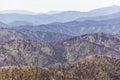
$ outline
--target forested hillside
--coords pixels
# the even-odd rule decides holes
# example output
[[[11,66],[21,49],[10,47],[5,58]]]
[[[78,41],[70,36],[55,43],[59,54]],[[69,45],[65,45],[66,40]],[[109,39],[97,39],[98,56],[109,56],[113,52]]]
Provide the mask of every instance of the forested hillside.
[[[60,63],[60,64],[73,62],[80,59],[87,57],[85,56],[96,55],[103,55],[112,57],[116,58],[120,58],[120,53],[119,44],[120,39],[119,35],[112,35],[100,33],[95,33],[97,34],[89,34],[83,35],[68,39],[60,41],[46,42],[37,41],[29,40],[16,40],[2,41],[0,44],[0,66],[36,66],[47,66],[51,64],[56,64]]]
[[[75,63],[62,65],[54,66],[49,66],[48,70],[47,68],[33,67],[19,67],[13,66],[13,67],[11,66],[0,68],[0,79],[3,80],[119,80],[120,78],[120,59],[117,59],[104,56],[91,56],[89,57],[88,55],[88,57],[82,60]]]

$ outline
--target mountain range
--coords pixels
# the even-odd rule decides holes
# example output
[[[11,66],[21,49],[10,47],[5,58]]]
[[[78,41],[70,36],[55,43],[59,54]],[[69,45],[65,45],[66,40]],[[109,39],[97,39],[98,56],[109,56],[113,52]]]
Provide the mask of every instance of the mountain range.
[[[2,41],[0,45],[0,56],[1,54],[0,61],[0,66],[19,66],[48,66],[52,64],[56,64],[61,63],[59,64],[70,63],[86,57],[88,56],[95,55],[100,55],[112,57],[119,59],[120,57],[120,51],[119,47],[120,43],[120,36],[118,35],[112,35],[100,33],[100,34],[95,33],[97,34],[89,34],[83,35],[68,39],[60,41],[48,42],[47,43],[45,42],[36,41],[28,40],[16,40]]]
[[[34,31],[48,32],[64,34],[73,36],[77,36],[82,34],[97,33],[102,33],[100,32],[106,33],[119,34],[120,32],[119,26],[120,24],[119,20],[120,20],[119,10],[119,6],[111,6],[109,7],[103,8],[90,11],[85,15],[91,15],[91,16],[87,17],[79,17],[80,16],[76,15],[80,13],[81,12],[75,11],[60,12],[60,13],[48,15],[48,14],[31,15],[14,13],[8,13],[13,16],[10,17],[5,15],[7,15],[8,14],[1,14],[0,20],[4,20],[3,22],[0,23],[0,27],[3,28],[8,28],[13,29],[18,31],[21,30],[25,29],[31,31],[36,32]],[[96,16],[92,17],[91,13],[97,12],[101,11],[101,12],[105,10],[106,11],[108,10],[109,14],[107,15],[103,15],[102,12],[100,16]],[[58,18],[57,17],[57,16],[61,18],[65,20],[64,18],[68,16],[68,17],[69,18],[65,18],[69,20],[69,22],[65,22],[62,20],[63,22],[60,21],[60,22],[53,18]],[[7,24],[4,24],[8,21],[7,20],[17,19],[15,18],[21,19],[22,20],[18,20],[14,20]],[[72,15],[72,17],[77,17],[75,20],[71,21],[70,18],[72,19],[74,18],[69,17],[69,15]],[[52,21],[52,24],[51,21],[48,25],[48,23],[43,23],[47,21],[44,21],[45,19]],[[115,9],[115,12],[111,12],[111,14],[109,11],[113,9]],[[30,22],[35,20],[36,25],[32,22]],[[41,25],[39,22],[40,20],[43,21]],[[53,19],[54,20],[53,22],[51,18],[49,18],[50,15]],[[5,17],[2,17],[2,15],[6,16]],[[32,21],[27,21],[27,20],[31,20]],[[75,15],[74,12],[77,13]],[[30,17],[32,16],[32,20]],[[23,20],[22,19],[24,19],[25,17],[25,20]],[[43,18],[44,20],[40,19]],[[84,13],[83,13],[84,15],[86,14]],[[3,23],[4,21],[6,22],[4,23]],[[64,16],[62,17],[59,16]],[[54,17],[52,16],[54,15]],[[16,18],[14,17],[16,16]],[[62,14],[63,13],[65,14]],[[39,16],[40,15],[42,16]],[[27,16],[29,17],[26,17]],[[34,18],[36,19],[33,19]],[[48,18],[50,19],[47,19]]]
[[[108,7],[92,10],[87,12],[73,11],[51,11],[45,14],[41,13],[35,13],[30,11],[20,10],[10,10],[0,11],[0,80],[120,80],[120,6],[113,5]]]
[[[118,13],[114,13],[109,15],[100,16],[90,17],[84,17],[76,19],[76,21],[80,21],[91,20],[99,21],[103,20],[107,20],[116,18],[120,18],[120,12],[116,12]]]
[[[92,20],[78,21],[74,21],[63,23],[53,23],[41,25],[33,26],[25,25],[27,26],[14,27],[12,28],[17,30],[26,29],[32,31],[37,31],[52,32],[61,33],[69,35],[76,36],[83,34],[95,33],[99,33],[103,32],[104,33],[119,34],[120,32],[120,27],[119,29],[120,21],[119,23],[120,18],[115,18],[111,19],[98,21]]]
[[[7,11],[1,11],[0,14],[0,21],[4,23],[9,24],[15,21],[23,21],[34,24],[35,25],[46,24],[56,22],[67,22],[75,20],[82,17],[90,17],[101,16],[108,15],[120,12],[120,6],[113,5],[113,6],[103,8],[97,9],[90,11],[86,12],[74,11],[66,11],[54,14],[48,14],[50,13],[46,14],[48,13],[44,14],[43,13],[37,14],[33,13],[29,11],[26,11],[22,10],[24,11],[20,10],[22,11],[17,10],[19,11],[11,10],[13,11],[7,10],[9,11],[5,10]]]

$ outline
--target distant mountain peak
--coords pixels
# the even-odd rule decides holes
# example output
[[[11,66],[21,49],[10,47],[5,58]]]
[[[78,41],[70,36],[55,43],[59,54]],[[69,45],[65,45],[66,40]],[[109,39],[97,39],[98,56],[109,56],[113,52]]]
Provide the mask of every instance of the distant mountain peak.
[[[45,14],[49,14],[50,15],[62,13],[62,11],[49,11]]]
[[[2,10],[4,11],[0,11],[1,14],[9,14],[13,13],[22,14],[30,15],[31,14],[37,14],[31,11],[23,10]]]

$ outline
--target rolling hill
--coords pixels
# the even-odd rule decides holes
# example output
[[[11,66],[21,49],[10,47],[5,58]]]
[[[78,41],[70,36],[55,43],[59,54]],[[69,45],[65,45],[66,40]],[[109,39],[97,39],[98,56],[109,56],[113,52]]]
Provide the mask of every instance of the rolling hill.
[[[11,29],[4,28],[0,29],[0,41],[16,40],[32,40],[43,41],[47,42],[48,41],[54,41],[61,40],[72,37],[73,36],[71,36],[64,34],[49,32],[44,32],[38,31],[34,32],[36,31],[21,30],[17,30]]]
[[[18,80],[25,79],[25,80],[29,79],[30,80],[82,80],[80,79],[85,80],[89,80],[87,79],[92,80],[119,80],[120,78],[120,59],[110,58],[112,57],[100,56],[91,56],[87,58],[86,58],[83,60],[73,64],[61,65],[58,66],[60,67],[56,67],[52,66],[48,68],[32,67],[13,67],[15,66],[4,67],[0,68],[0,79],[3,80],[11,80],[9,79]]]
[[[36,41],[28,40],[15,40],[5,41],[1,42],[0,47],[0,51],[1,55],[0,60],[0,66],[14,66],[12,65],[18,66],[16,65],[23,66],[48,66],[52,64],[59,64],[70,63],[86,57],[88,56],[95,55],[99,55],[112,57],[120,59],[120,50],[119,48],[120,36],[116,35],[112,35],[102,34],[103,33],[99,34],[83,35],[68,39],[61,41],[47,42],[49,43]]]

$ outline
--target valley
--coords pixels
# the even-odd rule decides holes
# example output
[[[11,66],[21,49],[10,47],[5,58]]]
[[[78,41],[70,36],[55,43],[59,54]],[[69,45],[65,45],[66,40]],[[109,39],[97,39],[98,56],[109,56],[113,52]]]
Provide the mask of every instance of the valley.
[[[22,10],[10,10],[0,11],[0,80],[120,80],[120,14],[119,16],[120,10],[120,6],[113,5],[113,6],[106,7],[92,10],[87,12],[73,11],[63,11],[57,12],[51,11],[47,13],[35,13],[30,11]]]

